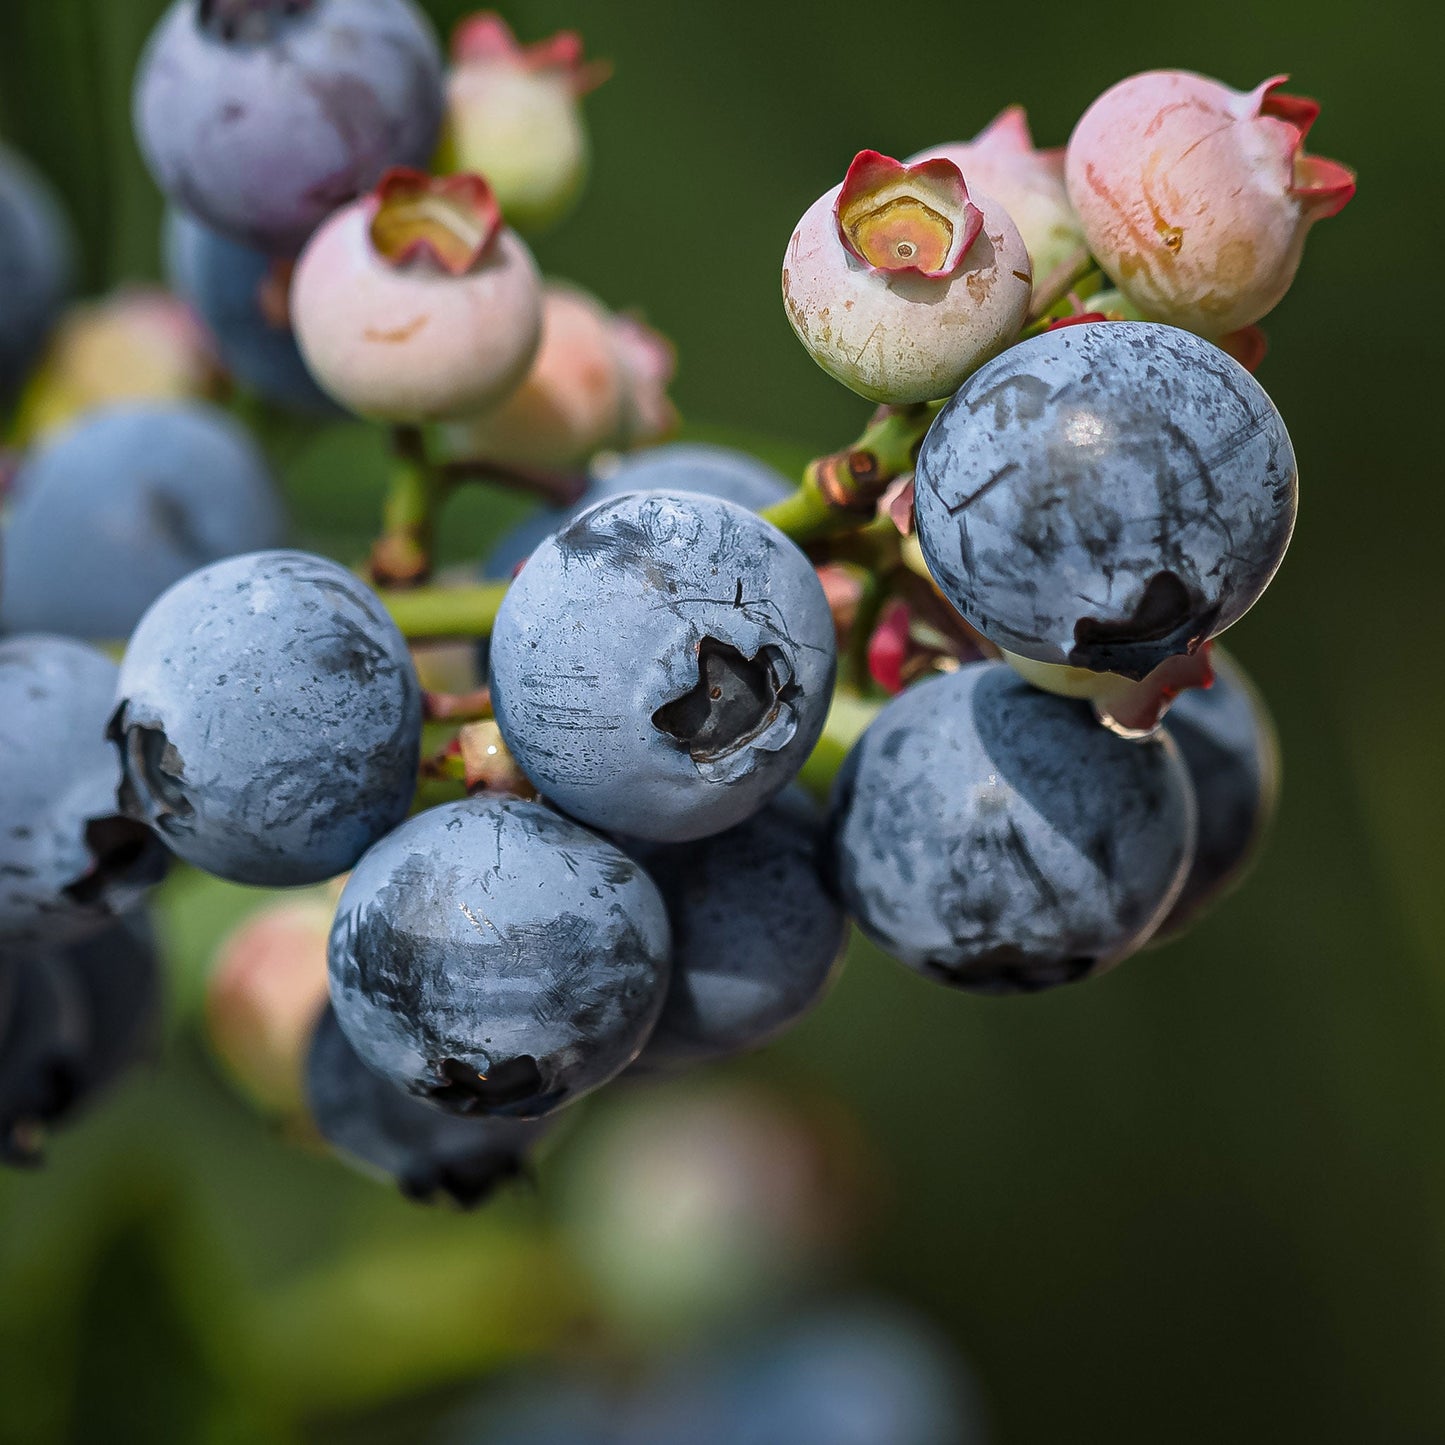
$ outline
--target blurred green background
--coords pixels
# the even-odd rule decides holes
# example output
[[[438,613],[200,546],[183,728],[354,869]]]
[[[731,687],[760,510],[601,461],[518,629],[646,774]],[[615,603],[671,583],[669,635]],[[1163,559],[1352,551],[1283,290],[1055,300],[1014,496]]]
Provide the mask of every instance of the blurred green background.
[[[679,345],[678,400],[690,424],[771,438],[778,457],[832,449],[856,433],[867,409],[818,372],[789,333],[777,295],[779,257],[795,219],[865,145],[896,155],[972,133],[1008,102],[1025,101],[1040,143],[1061,143],[1092,95],[1134,69],[1185,65],[1245,88],[1282,69],[1325,105],[1311,147],[1359,168],[1359,197],[1312,237],[1295,291],[1266,323],[1273,349],[1260,375],[1289,422],[1304,475],[1301,523],[1281,579],[1229,640],[1273,704],[1286,756],[1283,811],[1263,860],[1243,890],[1184,940],[1088,985],[1021,1001],[948,996],[861,946],[828,1004],[794,1037],[743,1072],[847,1100],[870,1139],[878,1196],[856,1271],[942,1321],[977,1366],[1001,1442],[1435,1442],[1445,1435],[1445,853],[1444,672],[1432,652],[1445,507],[1434,427],[1444,377],[1430,276],[1439,204],[1429,159],[1444,11],[1399,0],[1330,8],[1301,0],[1185,6],[880,7],[851,0],[675,6],[555,2],[506,8],[523,39],[574,24],[617,73],[588,103],[597,166],[582,210],[536,248],[545,267],[645,313]],[[425,1213],[273,1138],[218,1082],[183,1019],[215,937],[251,896],[180,879],[166,913],[182,986],[165,1059],[57,1146],[47,1173],[0,1180],[0,1440],[418,1439],[419,1395],[567,1334],[572,1276],[549,1241],[550,1181],[476,1219]],[[0,131],[59,184],[84,235],[87,290],[156,272],[159,205],[129,135],[129,75],[161,0],[6,0],[0,8]],[[278,436],[299,524],[316,544],[353,554],[381,482],[380,454],[364,432],[342,429],[320,440]],[[470,552],[496,517],[469,499],[448,533],[453,558]],[[471,8],[460,0],[428,0],[440,26]]]

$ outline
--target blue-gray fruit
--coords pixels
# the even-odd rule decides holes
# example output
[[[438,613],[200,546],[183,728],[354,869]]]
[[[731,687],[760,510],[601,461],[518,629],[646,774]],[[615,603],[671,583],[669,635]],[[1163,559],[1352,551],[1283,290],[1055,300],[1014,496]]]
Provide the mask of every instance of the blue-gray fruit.
[[[165,197],[217,230],[270,255],[294,255],[329,213],[373,187],[389,166],[428,167],[444,114],[443,62],[432,27],[411,0],[175,0],[151,36],[137,72],[134,95],[134,128],[145,160]]]
[[[199,403],[131,403],[92,413],[50,440],[25,461],[16,479],[16,501],[4,535],[4,581],[0,599],[0,621],[7,631],[48,631],[81,638],[123,640],[162,591],[195,569],[223,557],[277,545],[283,537],[284,518],[265,458],[244,429],[219,409]]]
[[[442,1194],[464,1209],[486,1202],[500,1185],[524,1174],[528,1152],[545,1130],[543,1123],[481,1117],[457,1117],[423,1103],[366,1066],[355,1053],[328,1006],[315,1029],[306,1061],[306,1094],[312,1118],[328,1143],[363,1169],[393,1179],[407,1197],[425,1203]]]
[[[1276,732],[1263,700],[1238,665],[1216,648],[1211,659],[1216,678],[1211,689],[1186,691],[1174,702],[1166,721],[1166,731],[1174,740],[1190,775],[1198,807],[1194,858],[1182,891],[1159,931],[1159,936],[1176,933],[1238,882],[1252,861],[1275,810],[1278,795],[1279,759]]]
[[[845,905],[878,946],[929,978],[984,993],[1031,991],[1083,978],[1120,959],[1147,939],[1177,897],[1193,853],[1194,807],[1187,773],[1168,739],[1125,741],[1097,724],[1086,704],[1035,691],[1004,663],[978,662],[912,687],[888,703],[856,745],[838,779],[834,799],[834,867]]]
[[[1192,651],[1240,618],[1266,589],[1288,546],[1298,502],[1295,458],[1282,420],[1266,393],[1239,364],[1202,338],[1162,324],[1109,322],[1065,327],[1024,341],[980,368],[936,417],[920,451],[915,488],[919,541],[938,585],[970,623],[1001,647],[1029,658],[1141,678],[1170,656]]]
[[[370,588],[330,560],[299,552],[274,550],[228,559],[191,574],[160,597],[137,626],[122,662],[110,735],[120,751],[124,776],[120,797],[126,815],[153,826],[173,853],[210,873],[241,883],[282,887],[322,881],[349,869],[364,851],[406,817],[415,791],[421,736],[421,692],[405,641]]]
[[[739,826],[708,838],[681,844],[629,844],[666,900],[673,937],[673,972],[663,1013],[637,1064],[648,1069],[680,1066],[734,1055],[766,1044],[798,1021],[818,1003],[835,976],[845,940],[847,919],[823,883],[822,828],[817,810],[807,797],[792,789]]]
[[[166,272],[172,289],[192,306],[208,327],[226,369],[237,382],[273,405],[311,417],[334,417],[343,414],[314,381],[302,358],[292,329],[268,311],[263,301],[266,286],[275,284],[272,260],[262,253],[232,240],[173,207],[167,213],[164,236]]]
[[[635,1059],[660,1013],[668,977],[669,933],[664,900],[640,867],[616,847],[539,804],[509,798],[479,797],[426,810],[389,835],[360,861],[343,891],[329,945],[331,995],[339,1023],[362,1061],[410,1092],[452,1111],[537,1119],[606,1082]]]
[[[829,606],[812,565],[780,531],[737,504],[688,493],[644,492],[599,503],[539,546],[508,591],[491,638],[491,681],[497,721],[518,764],[544,795],[583,822],[642,839],[680,841],[717,833],[746,819],[793,779],[819,738],[831,698],[837,656]]]
[[[0,945],[7,949],[65,943],[105,926],[163,876],[167,857],[149,830],[121,816],[116,797],[121,772],[104,736],[117,678],[117,666],[99,651],[67,638],[31,635],[0,640],[0,910]]]
[[[53,191],[32,167],[8,148],[0,147],[0,299],[0,402],[11,397],[39,357],[69,289],[73,260],[73,246],[69,228]]]

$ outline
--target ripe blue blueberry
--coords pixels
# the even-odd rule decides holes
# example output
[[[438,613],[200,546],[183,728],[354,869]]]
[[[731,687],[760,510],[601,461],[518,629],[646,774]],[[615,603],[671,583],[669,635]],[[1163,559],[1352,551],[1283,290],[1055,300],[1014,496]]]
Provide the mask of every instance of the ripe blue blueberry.
[[[629,848],[656,882],[666,902],[673,935],[673,972],[662,1015],[637,1064],[644,1068],[666,1068],[728,1056],[761,1046],[801,1019],[820,999],[835,975],[845,939],[846,918],[824,885],[821,870],[821,820],[808,797],[790,790],[739,826],[711,837],[682,844],[629,844]]]
[[[339,1023],[363,1062],[404,1088],[453,1112],[539,1118],[606,1082],[634,1060],[659,1015],[668,981],[669,932],[664,901],[640,867],[613,845],[541,805],[508,798],[480,797],[425,810],[384,839],[359,862],[343,892],[329,944],[331,994]]]
[[[276,285],[272,259],[211,229],[174,207],[167,214],[164,239],[166,269],[171,288],[194,308],[212,333],[224,365],[237,382],[273,405],[308,416],[323,417],[341,416],[340,410],[321,390],[307,370],[290,325],[267,307],[267,289]]]
[[[117,680],[117,666],[97,650],[66,638],[22,635],[0,641],[0,828],[0,944],[10,948],[67,942],[106,925],[164,875],[166,856],[148,830],[120,816],[116,796],[121,773],[103,735]]]
[[[880,947],[927,977],[981,992],[1031,991],[1085,977],[1126,955],[1148,938],[1177,896],[1193,851],[1194,807],[1187,772],[1168,740],[1125,741],[1097,725],[1086,704],[1035,691],[1005,664],[979,662],[918,684],[890,701],[857,744],[834,788],[834,868],[846,907]]]
[[[450,1115],[422,1102],[367,1067],[355,1053],[328,1006],[316,1027],[306,1061],[306,1092],[311,1115],[322,1135],[334,1148],[366,1170],[393,1179],[408,1198],[428,1203],[440,1193],[465,1209],[484,1203],[500,1185],[524,1173],[528,1151],[547,1127],[539,1122]]]
[[[497,722],[518,764],[544,795],[581,821],[634,837],[677,842],[722,831],[746,819],[792,780],[818,740],[830,703],[836,660],[833,622],[821,584],[806,557],[778,530],[737,504],[687,493],[645,492],[599,503],[540,545],[510,588],[491,636],[491,679]]]
[[[1277,737],[1265,704],[1239,666],[1215,648],[1212,660],[1216,678],[1211,689],[1186,691],[1174,702],[1165,724],[1189,772],[1197,803],[1197,828],[1193,862],[1178,900],[1161,926],[1160,935],[1176,933],[1235,884],[1250,864],[1274,811],[1278,792],[1279,765]]]
[[[295,255],[322,219],[371,188],[390,166],[427,167],[436,144],[444,111],[443,62],[431,25],[410,0],[176,0],[152,34],[137,74],[134,96],[134,129],[147,164],[165,197],[215,229],[267,254]]]
[[[88,416],[50,440],[24,463],[16,479],[16,501],[4,535],[4,584],[0,602],[0,622],[9,631],[43,631],[94,639],[124,639],[160,593],[195,569],[226,556],[277,545],[285,523],[265,459],[246,431],[221,410],[197,403],[145,403],[116,406]]]
[[[0,400],[12,395],[38,357],[69,289],[73,255],[71,236],[57,200],[47,183],[14,152],[0,146],[0,298]]]
[[[406,818],[414,793],[420,757],[421,694],[407,645],[374,593],[342,566],[301,552],[272,551],[228,559],[191,574],[160,597],[137,626],[122,662],[110,735],[122,757],[121,803],[127,815],[151,825],[176,855],[222,878],[266,887],[319,882],[349,869],[369,846]]]
[[[1161,324],[1131,323],[1082,324],[1045,333],[1011,348],[972,375],[932,424],[918,459],[916,494],[918,538],[935,580],[966,619],[1000,647],[1037,661],[1142,677],[1171,655],[1189,652],[1242,617],[1268,585],[1289,543],[1297,505],[1297,465],[1284,424],[1266,393],[1240,365],[1202,338]]]

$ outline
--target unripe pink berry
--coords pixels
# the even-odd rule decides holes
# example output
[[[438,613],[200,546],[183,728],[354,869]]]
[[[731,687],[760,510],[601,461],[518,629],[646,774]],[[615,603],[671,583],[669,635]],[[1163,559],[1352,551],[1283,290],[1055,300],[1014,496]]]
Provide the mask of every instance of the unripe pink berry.
[[[1244,94],[1212,79],[1181,71],[1155,71],[1124,80],[1101,95],[1081,118],[1066,149],[1067,188],[1096,260],[1144,315],[1215,339],[1255,323],[1280,301],[1295,276],[1307,232],[1314,222],[1337,213],[1355,192],[1354,174],[1339,163],[1304,153],[1303,142],[1320,109],[1314,101],[1280,93],[1281,75]]]
[[[867,150],[856,157],[843,184],[826,193],[804,214],[789,243],[781,275],[789,322],[821,368],[860,395],[880,403],[915,403],[949,396],[972,371],[1018,337],[1030,303],[1032,275],[1025,243],[1003,207],[983,194],[971,194],[957,165],[944,158],[907,165]]]
[[[932,158],[945,158],[957,164],[972,190],[983,192],[1002,205],[1020,232],[1031,259],[1036,285],[1086,245],[1081,227],[1069,201],[1064,182],[1064,149],[1036,150],[1023,106],[1015,105],[1003,111],[970,141],[947,143],[927,148],[910,159],[910,164]]]
[[[327,991],[327,942],[335,907],[321,901],[287,902],[263,907],[244,920],[221,944],[208,985],[205,1010],[208,1038],[215,1053],[237,1086],[266,1112],[289,1115],[301,1110],[304,1063],[311,1033],[325,1003]]]
[[[672,350],[664,339],[631,319],[615,317],[591,295],[565,284],[551,283],[544,288],[541,345],[526,379],[497,407],[453,431],[452,446],[461,455],[525,466],[560,468],[578,465],[603,448],[623,448],[657,440],[671,428],[672,410],[666,396]]]
[[[125,287],[104,298],[72,306],[62,317],[43,360],[25,390],[16,424],[17,439],[31,441],[65,426],[86,412],[120,401],[176,401],[216,396],[223,390],[223,379],[214,345],[204,326],[185,303],[157,286]]]
[[[487,174],[508,222],[529,233],[554,224],[572,208],[584,184],[589,162],[589,148],[578,100],[608,77],[611,69],[604,63],[583,61],[580,37],[568,30],[531,45],[520,45],[504,20],[492,13],[479,13],[460,23],[453,36],[453,67],[448,80],[448,113],[442,152],[446,168]]]
[[[464,418],[497,404],[522,381],[538,347],[541,318],[541,281],[527,246],[504,225],[489,185],[477,175],[432,179],[414,171],[392,170],[374,192],[338,212],[316,232],[298,263],[291,289],[292,322],[306,362],[319,384],[340,404],[362,416],[399,424]]]

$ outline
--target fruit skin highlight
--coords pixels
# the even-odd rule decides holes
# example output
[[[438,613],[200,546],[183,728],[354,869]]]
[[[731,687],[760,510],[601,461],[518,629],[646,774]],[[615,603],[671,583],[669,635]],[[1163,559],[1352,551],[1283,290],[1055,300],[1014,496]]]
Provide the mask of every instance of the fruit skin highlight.
[[[661,1010],[669,974],[670,934],[663,898],[642,869],[615,846],[541,804],[506,798],[479,797],[422,811],[375,846],[357,866],[343,891],[329,946],[331,996],[341,1028],[364,1063],[412,1094],[452,1113],[539,1118],[588,1093],[621,1072],[640,1052]]]
[[[1192,855],[1196,811],[1188,775],[1173,745],[1163,738],[1126,742],[1100,727],[1084,704],[1035,691],[1002,662],[978,662],[917,684],[888,703],[857,744],[841,771],[833,794],[833,865],[836,882],[848,911],[879,947],[926,977],[975,992],[1031,992],[1089,977],[1121,960],[1148,939],[1179,895]]]
[[[746,819],[793,780],[822,732],[832,694],[837,651],[831,614],[816,572],[800,550],[773,526],[736,504],[691,493],[641,492],[599,503],[539,545],[508,590],[491,637],[490,672],[496,719],[515,759],[542,794],[584,823],[633,837],[678,842],[722,831]]]
[[[938,586],[969,623],[1002,649],[1034,660],[1141,679],[1171,656],[1192,652],[1240,618],[1267,588],[1288,547],[1298,502],[1295,456],[1281,416],[1259,384],[1222,351],[1188,332],[1152,323],[1098,322],[1057,329],[1022,342],[975,373],[935,419],[919,452],[915,489],[916,525],[923,554]]]
[[[442,56],[424,13],[405,0],[176,0],[156,26],[137,69],[133,100],[134,127],[143,157],[166,199],[238,242],[274,256],[295,256],[327,216],[376,184],[388,167],[427,165],[440,131],[444,108]]]

